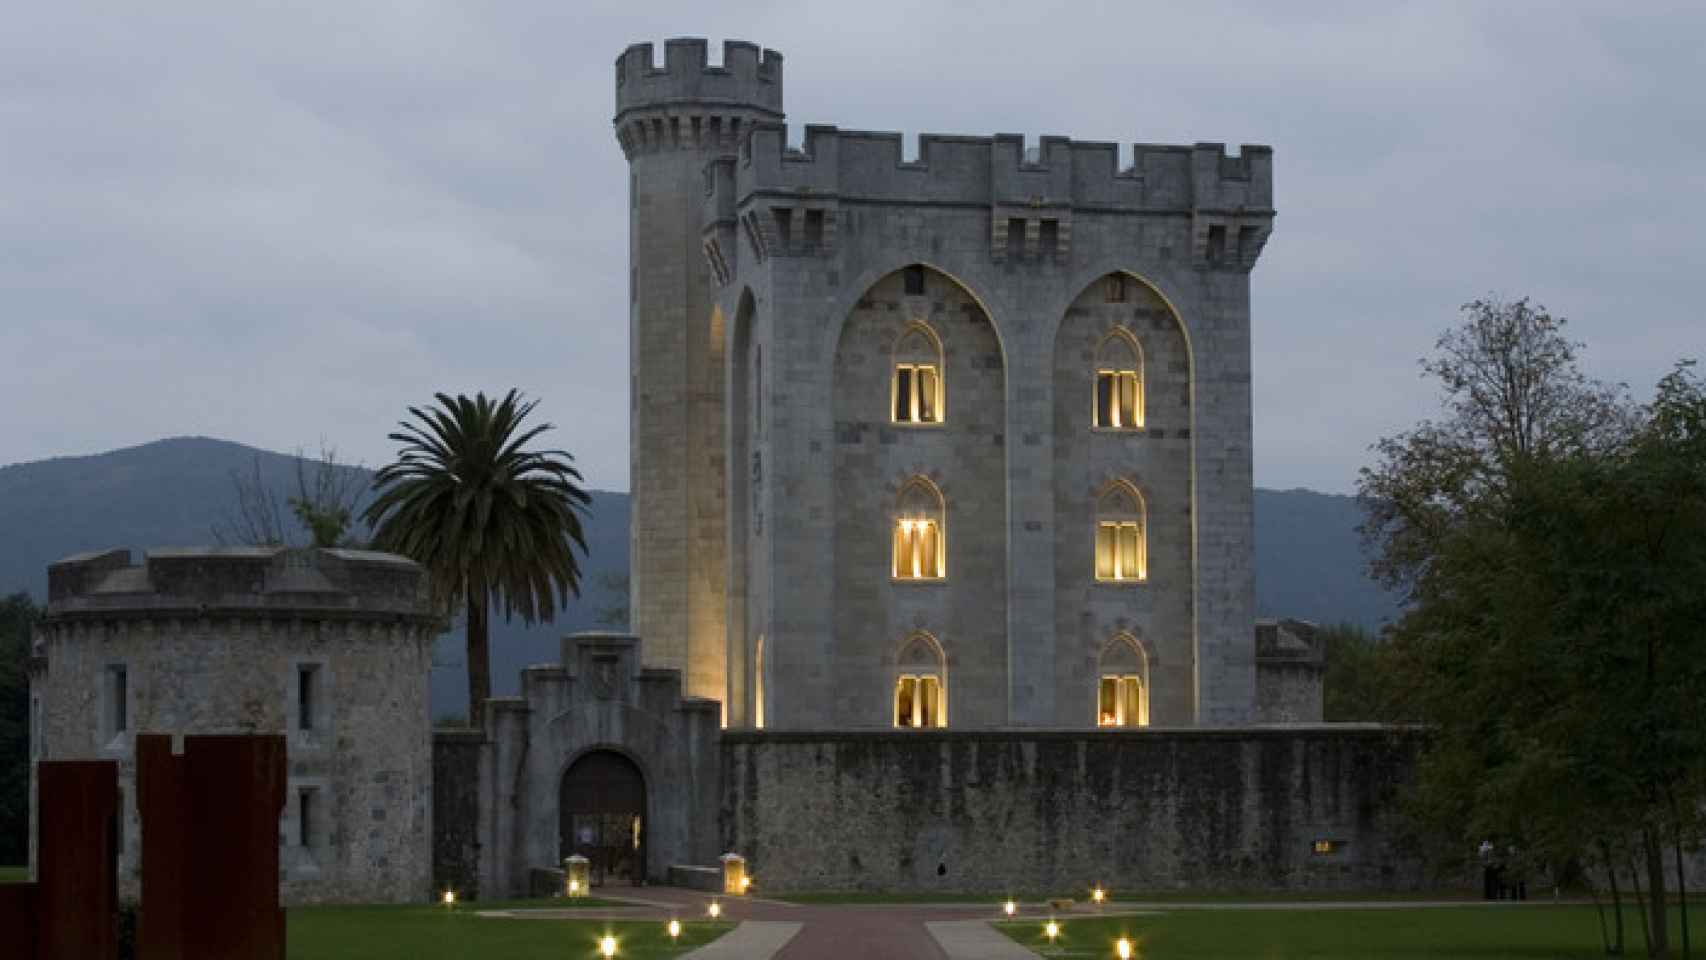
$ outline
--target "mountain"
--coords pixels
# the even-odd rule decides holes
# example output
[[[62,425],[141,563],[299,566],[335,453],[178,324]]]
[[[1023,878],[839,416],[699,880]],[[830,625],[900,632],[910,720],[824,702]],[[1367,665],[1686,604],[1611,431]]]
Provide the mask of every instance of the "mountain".
[[[91,456],[59,458],[0,467],[0,596],[21,590],[44,602],[47,564],[76,552],[129,546],[138,558],[147,547],[215,543],[214,528],[232,515],[237,504],[233,474],[252,475],[255,470],[281,500],[296,489],[297,458],[220,440],[196,437],[169,439]],[[1324,623],[1347,621],[1375,628],[1397,612],[1393,599],[1367,578],[1355,526],[1361,517],[1354,499],[1304,490],[1275,491],[1255,491],[1257,608],[1260,616],[1292,616]],[[589,551],[581,596],[554,623],[534,626],[494,619],[492,631],[493,692],[502,695],[515,693],[521,667],[557,660],[563,634],[600,628],[599,612],[626,602],[606,584],[627,572],[629,497],[623,492],[591,491],[593,501],[585,522]],[[462,712],[467,704],[460,632],[439,638],[432,680],[433,711],[438,714]],[[372,474],[357,467],[347,467],[364,488]],[[293,519],[285,515],[286,532],[297,534]]]

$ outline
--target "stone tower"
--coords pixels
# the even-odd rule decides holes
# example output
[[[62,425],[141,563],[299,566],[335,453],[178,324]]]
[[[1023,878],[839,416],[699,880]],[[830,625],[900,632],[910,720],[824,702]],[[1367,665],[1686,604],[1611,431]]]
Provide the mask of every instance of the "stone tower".
[[[725,699],[726,528],[724,322],[713,296],[700,238],[708,172],[720,160],[732,159],[754,124],[783,120],[782,56],[746,42],[725,42],[721,67],[709,65],[704,39],[667,40],[663,68],[654,67],[652,44],[633,44],[616,60],[616,135],[630,166],[631,630],[646,638],[649,665],[681,669],[688,695]]]

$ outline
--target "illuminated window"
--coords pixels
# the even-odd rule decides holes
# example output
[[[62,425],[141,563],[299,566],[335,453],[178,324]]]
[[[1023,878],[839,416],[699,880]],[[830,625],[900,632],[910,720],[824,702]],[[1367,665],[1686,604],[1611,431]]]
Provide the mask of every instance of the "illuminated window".
[[[1128,633],[1119,633],[1105,644],[1099,657],[1096,697],[1096,724],[1102,727],[1136,727],[1149,725],[1148,669],[1147,656],[1135,637]]]
[[[898,497],[893,532],[892,577],[903,580],[932,580],[945,578],[945,532],[943,528],[943,504],[939,491],[926,479],[918,477],[907,483]]]
[[[945,670],[945,658],[938,643],[927,633],[920,632],[909,636],[897,661],[894,700],[893,725],[899,728],[927,729],[947,726]]]
[[[755,684],[754,709],[754,724],[757,729],[763,729],[765,725],[765,637],[761,633],[756,639],[754,676]]]
[[[894,354],[894,371],[891,394],[893,423],[938,423],[943,421],[944,393],[941,344],[932,331],[922,324],[916,323],[909,327],[897,343]]]
[[[1116,330],[1104,338],[1097,351],[1093,423],[1099,429],[1136,429],[1142,427],[1144,418],[1144,402],[1141,369],[1141,352],[1134,338],[1123,330]]]
[[[1345,845],[1343,841],[1331,839],[1318,839],[1313,842],[1312,850],[1315,855],[1322,856],[1330,856],[1340,853]]]
[[[1121,727],[1146,725],[1143,721],[1141,679],[1135,676],[1104,675],[1100,677],[1098,703],[1098,725],[1108,727]]]
[[[1145,581],[1147,574],[1145,522],[1142,502],[1134,488],[1122,481],[1114,484],[1104,493],[1098,504],[1095,528],[1095,573],[1097,581],[1118,582]]]

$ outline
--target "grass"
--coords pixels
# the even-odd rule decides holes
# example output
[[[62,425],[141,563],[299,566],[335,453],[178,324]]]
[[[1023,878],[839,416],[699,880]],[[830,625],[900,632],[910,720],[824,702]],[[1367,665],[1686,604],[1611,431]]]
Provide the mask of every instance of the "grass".
[[[28,881],[28,866],[0,866],[0,883],[22,883]]]
[[[1299,902],[1471,901],[1479,899],[1479,891],[1456,890],[1419,892],[1271,891],[1227,892],[1165,890],[1161,891],[1111,891],[1108,898],[1114,903],[1242,903]],[[805,905],[865,904],[999,904],[1008,898],[1005,894],[956,892],[897,893],[883,892],[826,892],[781,893],[770,899]],[[1031,904],[1057,898],[1073,899],[1077,904],[1089,904],[1091,900],[1088,889],[1048,895],[1018,894],[1020,902]]]
[[[1595,910],[1590,906],[1486,906],[1427,909],[1181,911],[1149,916],[1062,920],[1060,937],[1051,948],[1039,920],[997,923],[1003,933],[1046,958],[1110,958],[1117,938],[1129,937],[1138,948],[1133,955],[1144,960],[1219,960],[1363,960],[1367,958],[1450,958],[1454,960],[1586,960],[1603,956]],[[1638,918],[1632,908],[1625,913],[1625,956],[1645,955]],[[1697,950],[1706,940],[1706,907],[1689,910]],[[1673,946],[1679,944],[1677,915],[1672,911]]]
[[[564,900],[473,903],[450,910],[437,905],[302,907],[287,910],[287,956],[293,960],[404,960],[456,960],[495,957],[516,960],[575,960],[597,958],[598,939],[608,934],[618,940],[620,957],[629,960],[657,960],[674,957],[716,939],[731,928],[732,924],[683,920],[680,943],[672,945],[662,922],[480,918],[474,910],[514,907],[565,907]],[[583,900],[575,906],[595,905]]]

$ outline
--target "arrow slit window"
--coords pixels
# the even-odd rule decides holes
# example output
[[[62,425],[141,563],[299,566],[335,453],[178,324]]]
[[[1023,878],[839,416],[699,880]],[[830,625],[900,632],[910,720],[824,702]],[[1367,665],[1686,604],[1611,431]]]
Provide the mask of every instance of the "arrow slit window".
[[[1108,487],[1098,500],[1094,536],[1094,559],[1096,580],[1104,582],[1141,582],[1147,579],[1147,555],[1145,509],[1141,497],[1128,482],[1118,481]]]
[[[893,523],[892,577],[898,580],[939,580],[945,578],[945,548],[944,507],[940,493],[930,481],[922,477],[915,477],[904,486],[897,499]]]
[[[1093,422],[1096,429],[1133,430],[1141,428],[1144,422],[1144,399],[1141,350],[1134,337],[1125,331],[1116,329],[1105,337],[1097,349]]]
[[[915,322],[909,326],[897,342],[894,353],[891,404],[893,422],[919,424],[943,422],[945,396],[942,349],[939,339],[928,326]]]

